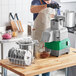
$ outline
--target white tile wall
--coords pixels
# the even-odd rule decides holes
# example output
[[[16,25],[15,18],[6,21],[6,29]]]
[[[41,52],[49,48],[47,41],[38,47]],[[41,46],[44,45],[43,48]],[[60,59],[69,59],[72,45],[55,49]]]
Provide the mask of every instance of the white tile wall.
[[[59,1],[61,0],[53,0],[57,2],[61,5],[61,10],[65,11],[67,9],[71,11],[76,11],[76,1],[74,2],[70,2],[64,3]],[[65,0],[63,0],[63,1],[64,1]],[[68,0],[66,0],[66,1],[67,1]],[[71,0],[71,1],[72,1],[73,0]]]
[[[0,27],[2,23],[1,22],[2,18],[1,20],[2,17],[1,15],[2,11],[1,13],[2,9],[1,6],[2,8],[2,0],[0,0]]]
[[[30,6],[31,0],[0,0],[0,26],[6,26],[6,23],[10,22],[9,21],[9,12],[12,12],[13,14],[18,13],[20,19],[22,23],[23,24],[27,24],[29,20],[32,20],[32,14],[30,12]]]
[[[62,5],[61,10],[65,11],[66,10],[75,11],[76,13],[76,2],[74,3],[60,3],[61,7]]]

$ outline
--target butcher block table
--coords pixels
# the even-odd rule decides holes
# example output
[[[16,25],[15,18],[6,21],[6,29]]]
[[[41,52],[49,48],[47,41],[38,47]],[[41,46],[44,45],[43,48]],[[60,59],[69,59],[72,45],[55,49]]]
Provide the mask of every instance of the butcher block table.
[[[13,66],[6,64],[9,62],[8,59],[0,60],[0,66],[1,66],[17,74],[21,76],[32,76],[37,75],[43,73],[49,72],[61,69],[69,67],[74,66],[76,65],[76,49],[70,48],[70,53],[68,54],[63,55],[59,57],[50,56],[52,57],[44,59],[35,59],[35,63],[34,63],[29,66],[25,66],[24,68]]]

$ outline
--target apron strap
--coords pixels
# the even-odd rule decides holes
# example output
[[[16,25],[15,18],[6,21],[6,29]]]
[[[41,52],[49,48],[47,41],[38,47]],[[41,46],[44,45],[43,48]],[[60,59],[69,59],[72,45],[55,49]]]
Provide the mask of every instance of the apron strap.
[[[41,6],[43,4],[42,0],[40,0]]]

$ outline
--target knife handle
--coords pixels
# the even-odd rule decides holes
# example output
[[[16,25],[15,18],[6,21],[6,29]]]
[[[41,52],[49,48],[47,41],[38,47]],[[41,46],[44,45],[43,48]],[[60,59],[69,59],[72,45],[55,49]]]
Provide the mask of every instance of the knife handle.
[[[11,12],[9,15],[14,21],[14,18]]]
[[[15,15],[17,19],[18,21],[19,19],[17,13],[15,13]]]

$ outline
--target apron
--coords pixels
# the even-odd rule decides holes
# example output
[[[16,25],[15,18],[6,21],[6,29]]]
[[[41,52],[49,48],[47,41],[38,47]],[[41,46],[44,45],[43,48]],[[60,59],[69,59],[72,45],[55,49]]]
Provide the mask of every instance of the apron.
[[[54,9],[50,8],[46,8],[42,10],[41,10],[36,18],[34,22],[33,33],[32,37],[34,41],[35,40],[41,41],[42,32],[43,32],[48,28],[50,28],[50,19],[49,21],[50,17],[51,14],[54,14],[55,10],[54,12]],[[40,0],[42,6],[43,3],[42,0]]]
[[[54,11],[52,8],[46,8],[42,10],[41,10],[36,18],[34,22],[34,24],[32,32],[32,39],[34,40],[38,40],[39,42],[39,46],[41,47],[35,46],[37,48],[35,49],[36,55],[39,50],[40,52],[43,51],[45,51],[45,46],[43,49],[42,47],[44,46],[44,42],[41,41],[42,34],[46,29],[50,28],[50,15],[55,12]],[[41,4],[43,4],[42,1]],[[36,59],[38,57],[37,55]],[[50,10],[50,11],[49,12],[49,10]],[[40,50],[40,48],[41,48],[41,49]]]

